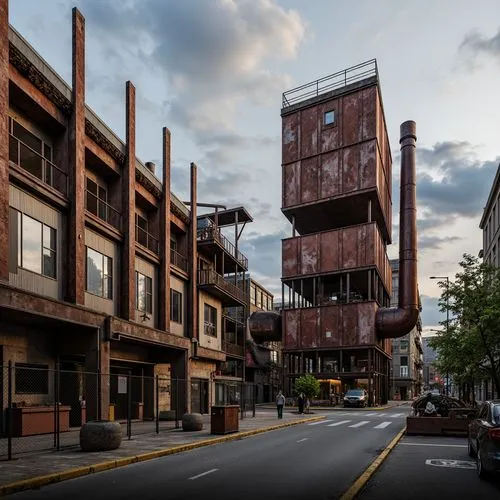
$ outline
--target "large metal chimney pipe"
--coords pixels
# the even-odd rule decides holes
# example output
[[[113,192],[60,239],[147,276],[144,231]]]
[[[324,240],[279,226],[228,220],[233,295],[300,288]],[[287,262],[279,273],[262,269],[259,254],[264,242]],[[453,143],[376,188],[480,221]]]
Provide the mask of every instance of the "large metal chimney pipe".
[[[376,318],[376,333],[381,338],[400,338],[410,332],[417,322],[419,313],[417,281],[417,239],[416,216],[416,162],[415,158],[416,146],[416,123],[412,121],[406,121],[400,125],[401,170],[400,191],[399,265],[399,285],[398,308],[382,308],[377,311]]]

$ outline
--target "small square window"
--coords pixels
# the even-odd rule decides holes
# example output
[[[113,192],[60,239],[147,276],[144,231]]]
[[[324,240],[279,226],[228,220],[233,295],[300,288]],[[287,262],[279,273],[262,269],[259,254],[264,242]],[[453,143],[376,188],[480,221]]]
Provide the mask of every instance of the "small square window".
[[[336,111],[332,110],[324,113],[324,125],[329,125],[334,123],[335,121],[335,112]]]

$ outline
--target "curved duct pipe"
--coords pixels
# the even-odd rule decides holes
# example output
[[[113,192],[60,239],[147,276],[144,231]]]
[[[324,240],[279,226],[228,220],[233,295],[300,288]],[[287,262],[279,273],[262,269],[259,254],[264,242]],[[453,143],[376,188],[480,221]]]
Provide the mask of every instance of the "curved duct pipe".
[[[417,322],[419,314],[419,307],[417,281],[417,240],[416,217],[416,162],[415,158],[416,146],[416,123],[412,121],[405,121],[400,127],[401,168],[400,191],[400,217],[399,240],[399,281],[398,308],[380,308],[376,314],[376,333],[381,338],[396,338],[404,336],[412,330]]]

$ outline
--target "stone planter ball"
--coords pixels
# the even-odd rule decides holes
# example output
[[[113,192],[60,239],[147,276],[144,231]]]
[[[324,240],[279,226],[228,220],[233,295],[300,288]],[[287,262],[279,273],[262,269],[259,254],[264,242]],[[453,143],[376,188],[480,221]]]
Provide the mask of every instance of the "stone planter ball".
[[[199,431],[203,429],[203,422],[202,415],[198,413],[190,413],[192,414],[185,413],[182,418],[182,427],[183,431]]]
[[[120,422],[102,421],[91,421],[84,424],[80,430],[80,446],[83,451],[106,451],[116,449],[120,447],[122,438],[122,430]]]

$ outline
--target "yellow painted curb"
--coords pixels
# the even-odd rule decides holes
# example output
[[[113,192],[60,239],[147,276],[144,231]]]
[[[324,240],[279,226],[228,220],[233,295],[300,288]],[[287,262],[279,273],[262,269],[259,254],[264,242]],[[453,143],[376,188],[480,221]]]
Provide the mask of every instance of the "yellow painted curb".
[[[406,431],[406,426],[398,433],[388,445],[371,464],[357,479],[345,493],[341,496],[340,500],[353,500],[374,474],[390,453],[398,443],[405,433]]]
[[[27,479],[11,483],[0,487],[0,497],[15,493],[24,490],[38,488],[66,480],[73,479],[94,473],[108,470],[132,464],[183,452],[202,447],[240,439],[262,433],[292,426],[308,422],[316,421],[326,418],[323,416],[318,416],[294,421],[276,425],[269,427],[234,433],[223,437],[208,439],[201,441],[178,446],[170,448],[161,449],[133,456],[120,458],[108,461],[67,470],[42,476]]]

